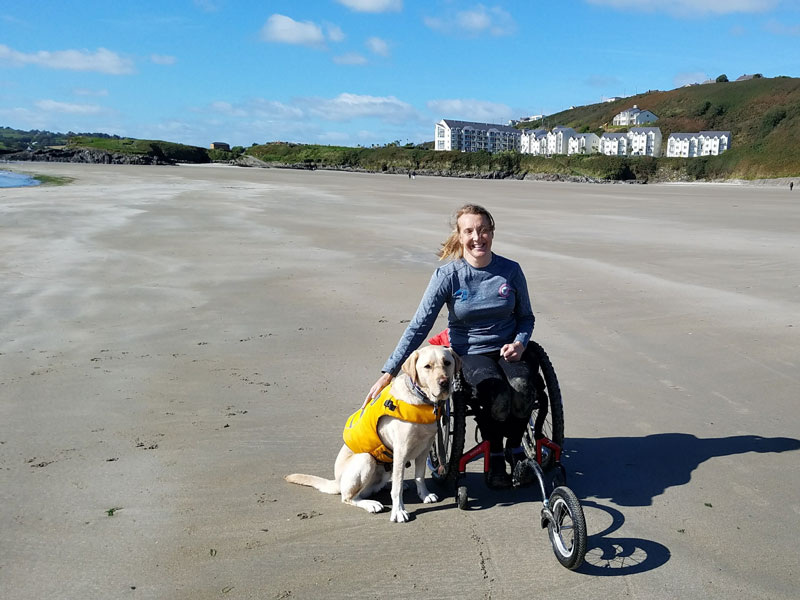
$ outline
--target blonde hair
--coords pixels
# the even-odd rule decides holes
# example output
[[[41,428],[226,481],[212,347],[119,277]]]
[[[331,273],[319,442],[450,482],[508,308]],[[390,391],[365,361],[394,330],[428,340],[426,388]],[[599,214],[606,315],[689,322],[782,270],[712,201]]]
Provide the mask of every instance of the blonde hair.
[[[465,214],[481,215],[488,221],[490,230],[494,233],[495,227],[494,219],[487,209],[479,205],[473,204],[466,204],[456,211],[452,223],[452,230],[449,236],[441,245],[438,255],[440,260],[450,259],[455,260],[463,257],[463,247],[459,238],[460,234],[458,222],[459,218]]]

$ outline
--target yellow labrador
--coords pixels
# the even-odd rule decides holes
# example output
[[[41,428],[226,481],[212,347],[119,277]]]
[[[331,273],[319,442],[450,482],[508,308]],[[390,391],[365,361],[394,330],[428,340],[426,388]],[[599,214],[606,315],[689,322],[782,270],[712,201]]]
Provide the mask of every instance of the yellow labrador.
[[[284,477],[289,482],[313,487],[325,493],[341,494],[343,502],[357,506],[371,513],[381,512],[385,506],[379,502],[367,498],[391,482],[392,508],[390,522],[404,522],[410,520],[402,499],[403,476],[406,463],[413,460],[415,467],[415,480],[418,496],[425,503],[438,502],[438,497],[429,491],[425,483],[426,457],[437,430],[436,409],[451,393],[453,377],[460,367],[460,359],[451,349],[438,346],[428,346],[414,352],[404,363],[401,372],[384,391],[378,399],[368,403],[387,407],[377,419],[375,442],[381,449],[366,450],[348,439],[348,429],[365,414],[367,406],[349,418],[345,431],[345,439],[359,451],[355,452],[346,443],[341,449],[335,462],[333,480],[305,474],[292,474]],[[402,412],[405,417],[411,416],[416,422],[397,418]],[[391,460],[391,471],[388,462],[380,462],[377,457],[384,461]]]

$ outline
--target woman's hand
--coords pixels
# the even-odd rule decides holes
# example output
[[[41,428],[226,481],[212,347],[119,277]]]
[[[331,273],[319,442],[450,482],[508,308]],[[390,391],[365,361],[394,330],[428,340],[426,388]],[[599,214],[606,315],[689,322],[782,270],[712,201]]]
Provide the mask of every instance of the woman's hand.
[[[393,378],[389,373],[383,373],[381,376],[372,387],[369,392],[361,407],[364,408],[367,404],[369,402],[380,394],[381,390],[389,384]]]
[[[520,360],[525,349],[525,347],[520,341],[514,341],[513,343],[504,345],[500,351],[502,357],[509,362],[516,362]]]

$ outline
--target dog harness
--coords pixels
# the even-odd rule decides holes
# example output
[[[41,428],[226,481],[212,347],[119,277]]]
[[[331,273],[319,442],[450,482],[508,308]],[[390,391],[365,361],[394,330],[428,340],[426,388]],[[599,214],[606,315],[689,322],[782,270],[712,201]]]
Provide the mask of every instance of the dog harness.
[[[391,385],[387,385],[378,396],[365,407],[359,410],[349,417],[344,428],[343,437],[345,444],[355,453],[369,453],[380,462],[391,463],[393,459],[392,451],[381,441],[377,433],[378,420],[383,416],[390,416],[408,422],[423,424],[435,423],[441,414],[441,407],[428,404],[418,405],[409,403],[395,398],[390,391]]]

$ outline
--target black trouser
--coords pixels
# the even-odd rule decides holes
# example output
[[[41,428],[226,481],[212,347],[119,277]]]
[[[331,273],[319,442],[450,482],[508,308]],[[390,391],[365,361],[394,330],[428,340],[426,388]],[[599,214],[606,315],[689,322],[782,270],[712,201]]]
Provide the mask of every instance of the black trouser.
[[[510,449],[520,446],[536,398],[535,381],[539,379],[537,358],[527,348],[520,361],[510,362],[501,357],[499,351],[486,354],[470,355],[462,356],[462,375],[474,392],[472,404],[475,410],[477,423],[483,439],[490,441],[490,451],[494,454],[503,452],[503,439],[506,438],[506,447]]]

